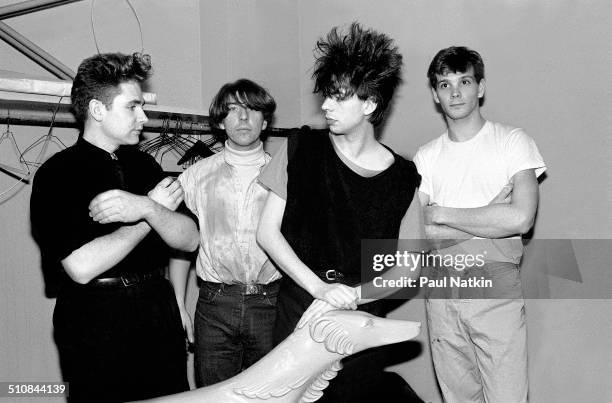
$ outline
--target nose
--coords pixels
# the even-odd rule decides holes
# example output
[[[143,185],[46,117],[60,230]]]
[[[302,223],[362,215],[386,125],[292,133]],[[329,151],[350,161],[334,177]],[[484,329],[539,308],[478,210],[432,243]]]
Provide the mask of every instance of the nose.
[[[143,109],[140,109],[140,113],[138,119],[138,120],[144,124],[145,123],[149,120],[146,114]]]
[[[458,87],[457,86],[453,86],[451,89],[451,97],[454,98],[461,98],[461,92],[460,92]]]
[[[239,110],[239,119],[242,120],[248,120],[248,115],[249,113],[248,108],[244,107],[240,107]]]
[[[324,101],[321,106],[322,110],[328,112],[331,108],[333,100],[329,97],[325,97]]]

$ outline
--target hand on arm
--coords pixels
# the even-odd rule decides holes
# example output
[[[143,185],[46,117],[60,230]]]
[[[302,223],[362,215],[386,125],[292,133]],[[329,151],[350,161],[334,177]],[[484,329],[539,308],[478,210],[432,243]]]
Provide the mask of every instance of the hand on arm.
[[[504,189],[494,200],[501,198],[504,192],[512,196],[510,203],[494,203],[483,207],[473,208],[453,208],[434,206],[424,207],[425,223],[443,225],[477,236],[487,238],[499,238],[526,233],[532,227],[538,202],[538,184],[533,168],[519,172],[512,177],[512,190]]]
[[[280,230],[285,207],[285,201],[273,192],[269,192],[260,220],[257,233],[257,239],[260,245],[279,266],[290,277],[299,285],[311,294],[314,298],[323,300],[337,308],[344,309],[356,309],[357,292],[351,287],[340,284],[327,284],[315,275],[312,270],[300,260],[282,234]]]
[[[426,224],[425,225],[426,235],[430,242],[433,249],[443,249],[458,244],[467,240],[473,238],[473,234],[445,225],[432,223],[432,215],[439,206],[434,203],[429,203],[429,196],[423,193],[419,192],[420,199],[424,210]],[[510,203],[513,186],[511,182],[503,187],[501,191],[490,201],[488,205],[503,203]]]
[[[103,224],[114,222],[120,222],[129,223],[144,220],[161,236],[168,245],[174,248],[187,251],[192,251],[196,249],[199,241],[199,237],[196,225],[189,217],[174,211],[183,200],[183,192],[179,182],[168,177],[161,181],[149,192],[148,196],[140,196],[117,189],[104,192],[96,196],[89,205],[90,215],[94,220]]]
[[[185,304],[186,288],[189,272],[191,265],[191,261],[183,258],[171,258],[169,264],[169,279],[174,290],[183,326],[186,333],[188,342],[194,343],[193,326],[193,322],[191,317],[187,311]]]

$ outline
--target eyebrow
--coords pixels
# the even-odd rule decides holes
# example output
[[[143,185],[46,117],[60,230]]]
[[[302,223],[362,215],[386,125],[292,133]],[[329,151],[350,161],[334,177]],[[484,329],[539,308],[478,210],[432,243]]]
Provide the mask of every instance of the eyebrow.
[[[144,105],[145,103],[144,99],[139,99],[135,98],[130,100],[126,103],[129,105]]]

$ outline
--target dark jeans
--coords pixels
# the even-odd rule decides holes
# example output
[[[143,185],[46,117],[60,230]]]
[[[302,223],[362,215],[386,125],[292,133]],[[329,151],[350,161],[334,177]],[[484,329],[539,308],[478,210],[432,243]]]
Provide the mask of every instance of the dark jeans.
[[[58,297],[53,317],[55,338],[58,347],[64,380],[69,382],[69,402],[119,402],[150,398],[188,390],[186,363],[187,354],[185,341],[179,313],[173,291],[168,281],[162,278],[126,287],[107,287],[99,288],[72,284],[63,288]]]
[[[199,388],[223,381],[237,374],[257,361],[273,348],[273,333],[276,316],[276,303],[278,291],[278,282],[266,285],[262,293],[249,295],[234,287],[208,282],[202,282],[195,314],[195,370],[196,384]]]

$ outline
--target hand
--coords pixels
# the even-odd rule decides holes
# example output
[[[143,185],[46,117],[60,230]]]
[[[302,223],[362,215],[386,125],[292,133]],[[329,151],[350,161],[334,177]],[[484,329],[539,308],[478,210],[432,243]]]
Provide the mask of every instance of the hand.
[[[341,284],[330,284],[322,282],[321,286],[314,291],[313,296],[315,299],[319,299],[325,301],[338,309],[356,309],[357,305],[358,295],[354,288]]]
[[[102,224],[117,222],[131,223],[142,219],[146,210],[147,205],[150,201],[147,197],[135,195],[126,191],[115,189],[98,194],[89,204],[89,215],[93,220]]]
[[[316,319],[326,313],[337,308],[325,301],[319,299],[315,299],[303,314],[298,323],[295,329],[299,329],[311,321]]]
[[[179,181],[167,176],[157,184],[148,194],[149,198],[167,208],[173,211],[178,207],[183,200],[184,193]]]
[[[179,310],[183,327],[186,333],[188,343],[193,345],[194,341],[193,322],[191,317],[187,311],[184,305],[179,305]]]
[[[488,205],[504,203],[510,203],[511,201],[511,196],[513,189],[513,184],[514,183],[510,182],[505,185],[504,186],[500,192],[488,203]]]

